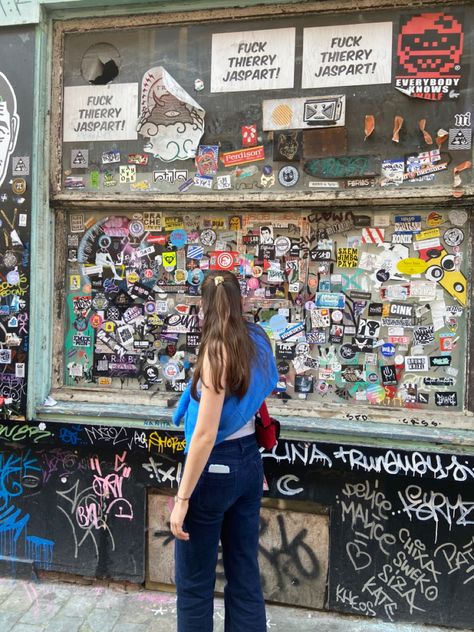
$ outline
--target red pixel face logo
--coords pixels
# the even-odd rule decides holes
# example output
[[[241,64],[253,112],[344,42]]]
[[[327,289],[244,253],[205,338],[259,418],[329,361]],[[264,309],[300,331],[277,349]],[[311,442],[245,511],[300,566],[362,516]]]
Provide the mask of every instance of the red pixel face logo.
[[[454,17],[446,14],[436,13],[426,13],[411,18],[402,28],[398,38],[398,54],[400,65],[410,74],[420,77],[437,77],[444,76],[448,73],[457,72],[463,50],[463,33],[461,23]]]

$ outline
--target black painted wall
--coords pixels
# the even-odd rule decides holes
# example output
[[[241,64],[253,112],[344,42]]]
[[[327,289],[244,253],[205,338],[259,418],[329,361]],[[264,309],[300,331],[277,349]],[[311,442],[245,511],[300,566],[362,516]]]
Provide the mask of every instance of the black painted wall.
[[[396,621],[403,620],[469,628],[473,619],[472,588],[474,577],[474,489],[474,457],[385,450],[335,444],[282,440],[274,451],[263,456],[270,497],[310,501],[330,509],[330,540],[327,609]],[[148,488],[175,491],[183,460],[182,435],[158,429],[137,429],[96,426],[41,424],[32,428],[28,445],[16,441],[17,429],[3,425],[0,458],[0,554],[9,557],[33,559],[36,567],[84,575],[143,582],[145,578],[146,496]],[[314,572],[315,559],[305,540],[307,534],[304,527],[294,540],[283,542],[281,554],[274,561],[283,580],[298,581],[298,577],[287,577],[283,561],[291,555],[294,569],[302,575]],[[168,525],[163,525],[163,545],[169,545]]]

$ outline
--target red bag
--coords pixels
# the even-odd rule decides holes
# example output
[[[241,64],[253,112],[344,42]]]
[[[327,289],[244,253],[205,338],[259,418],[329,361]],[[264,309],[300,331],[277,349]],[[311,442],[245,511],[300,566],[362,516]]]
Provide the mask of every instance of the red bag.
[[[280,433],[280,423],[277,419],[270,417],[265,401],[264,401],[261,406],[255,417],[255,427],[256,437],[258,445],[266,450],[270,450],[277,444]]]

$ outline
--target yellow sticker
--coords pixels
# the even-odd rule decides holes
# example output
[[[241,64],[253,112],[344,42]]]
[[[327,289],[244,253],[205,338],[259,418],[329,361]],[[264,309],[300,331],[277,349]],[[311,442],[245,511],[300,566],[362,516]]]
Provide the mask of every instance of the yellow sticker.
[[[81,286],[81,275],[72,274],[70,275],[69,276],[69,289],[72,290],[79,290]]]
[[[433,212],[429,213],[429,214],[426,221],[427,225],[431,227],[435,227],[440,225],[444,223],[446,221],[444,216],[442,214],[433,211]]]
[[[418,241],[430,239],[440,237],[440,229],[436,228],[431,228],[433,229],[426,230],[419,233],[415,235],[415,239]]]
[[[336,267],[341,268],[356,268],[358,265],[358,248],[337,248],[337,260]]]
[[[137,283],[139,280],[139,275],[135,272],[131,272],[131,273],[127,275],[127,281],[130,283]]]
[[[174,216],[165,216],[163,219],[163,227],[165,231],[171,231],[184,228],[184,223],[182,217]]]
[[[112,381],[112,378],[103,376],[99,377],[98,378],[98,384],[106,386],[111,385]]]
[[[162,255],[162,262],[164,267],[167,268],[172,268],[176,267],[177,263],[177,253],[174,251],[170,251],[168,252],[163,252]]]
[[[427,262],[419,258],[406,258],[399,261],[396,266],[399,272],[403,274],[412,275],[423,273],[426,269],[427,265]]]

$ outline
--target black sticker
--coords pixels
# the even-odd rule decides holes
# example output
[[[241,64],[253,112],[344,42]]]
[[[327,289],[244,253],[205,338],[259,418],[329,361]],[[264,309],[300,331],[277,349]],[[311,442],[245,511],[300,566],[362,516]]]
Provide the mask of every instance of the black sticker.
[[[357,352],[353,345],[348,344],[344,344],[340,347],[339,351],[340,355],[343,359],[348,359],[346,360],[352,359],[355,357]]]
[[[451,364],[451,356],[432,356],[429,358],[430,362],[430,366],[433,367],[437,367],[450,366]]]
[[[355,349],[360,352],[373,352],[373,339],[369,338],[358,336],[352,338],[352,343]]]
[[[312,393],[314,387],[313,380],[312,376],[301,375],[297,375],[295,378],[295,384],[294,388],[295,392],[302,393]]]
[[[436,406],[447,407],[453,407],[457,406],[458,402],[457,397],[457,392],[435,392],[435,402]]]
[[[282,359],[289,360],[295,357],[295,343],[276,342],[276,359]]]
[[[427,393],[418,392],[417,395],[417,402],[421,404],[429,404],[429,394]]]
[[[385,385],[396,385],[398,381],[397,380],[396,371],[394,365],[386,365],[379,368],[381,369],[382,383]]]
[[[385,282],[389,280],[390,276],[390,273],[387,271],[382,269],[376,272],[376,279],[381,282]]]
[[[382,307],[383,307],[382,303],[370,303],[368,307],[368,315],[371,316],[381,316],[382,314]]]

